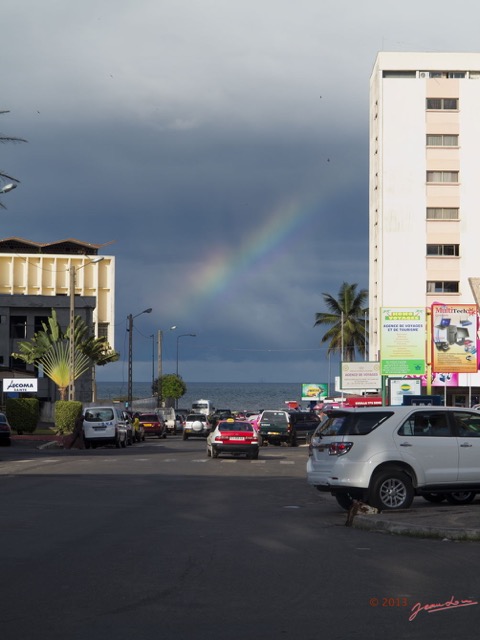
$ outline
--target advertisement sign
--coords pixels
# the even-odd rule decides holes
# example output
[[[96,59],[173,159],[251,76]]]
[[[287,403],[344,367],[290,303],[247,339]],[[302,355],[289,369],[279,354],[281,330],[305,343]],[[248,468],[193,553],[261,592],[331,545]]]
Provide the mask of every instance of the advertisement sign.
[[[436,373],[476,373],[478,369],[477,346],[477,337],[478,321],[477,304],[454,305],[435,303],[431,305],[432,335],[432,371]]]
[[[421,378],[388,378],[390,405],[401,405],[405,404],[404,399],[405,396],[417,396],[422,394],[422,382]]]
[[[341,362],[341,389],[346,390],[381,389],[382,386],[379,362]]]
[[[319,400],[324,397],[328,395],[328,383],[311,383],[309,384],[302,384],[302,401],[310,401]]]
[[[16,378],[12,379],[8,378],[3,378],[3,393],[36,393],[38,390],[38,379],[34,378],[30,378],[24,379]]]
[[[425,319],[426,313],[425,308],[382,308],[381,345],[381,375],[391,375],[424,374],[426,367],[425,359],[426,343],[426,326]]]

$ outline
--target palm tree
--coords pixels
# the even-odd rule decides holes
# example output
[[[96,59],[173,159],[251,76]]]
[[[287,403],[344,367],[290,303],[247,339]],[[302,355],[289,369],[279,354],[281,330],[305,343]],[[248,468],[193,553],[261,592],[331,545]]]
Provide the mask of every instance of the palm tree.
[[[0,184],[9,181],[14,183],[16,186],[20,181],[1,170],[0,171]],[[0,143],[14,142],[27,142],[26,140],[18,137],[6,136],[0,133]],[[0,208],[6,209],[5,205],[0,201]],[[9,111],[3,110],[0,113],[1,114],[9,113]]]
[[[349,284],[344,282],[339,290],[338,299],[327,293],[322,293],[326,306],[330,311],[326,313],[316,312],[314,326],[326,325],[330,326],[322,338],[322,343],[330,342],[326,353],[339,352],[342,361],[354,361],[356,350],[364,357],[368,343],[368,332],[366,318],[367,309],[366,304],[368,293],[367,289],[362,289],[357,293],[358,284]]]
[[[65,399],[66,391],[70,382],[70,353],[69,326],[64,333],[58,323],[55,309],[52,309],[52,315],[48,320],[48,324],[42,323],[42,330],[36,333],[30,341],[19,342],[19,353],[13,353],[12,356],[37,367],[42,366],[46,375],[58,386],[61,400]],[[119,354],[110,348],[108,341],[104,337],[96,338],[89,335],[89,329],[85,322],[77,315],[74,320],[75,344],[74,373],[74,379],[78,378],[94,365],[104,365],[119,359]]]

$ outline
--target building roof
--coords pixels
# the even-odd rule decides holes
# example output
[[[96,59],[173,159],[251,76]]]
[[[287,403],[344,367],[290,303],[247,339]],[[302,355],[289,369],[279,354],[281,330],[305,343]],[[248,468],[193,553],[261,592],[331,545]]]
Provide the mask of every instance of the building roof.
[[[72,238],[69,238],[53,242],[41,243],[17,237],[0,238],[0,253],[10,253],[14,252],[27,253],[56,254],[97,255],[99,249],[112,243],[113,241],[101,244],[95,244]]]

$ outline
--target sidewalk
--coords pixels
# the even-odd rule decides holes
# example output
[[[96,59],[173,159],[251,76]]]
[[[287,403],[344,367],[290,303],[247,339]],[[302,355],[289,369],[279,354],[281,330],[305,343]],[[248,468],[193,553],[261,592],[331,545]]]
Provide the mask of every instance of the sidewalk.
[[[480,501],[477,500],[466,506],[445,505],[423,503],[421,498],[416,498],[411,508],[407,510],[389,511],[371,515],[358,515],[354,517],[352,526],[356,528],[399,535],[457,541],[480,541]]]

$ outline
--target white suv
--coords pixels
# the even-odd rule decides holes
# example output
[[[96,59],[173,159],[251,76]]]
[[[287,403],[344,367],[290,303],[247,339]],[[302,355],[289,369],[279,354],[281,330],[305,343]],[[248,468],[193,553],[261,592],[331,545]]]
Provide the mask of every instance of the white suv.
[[[330,492],[344,509],[348,509],[354,499],[362,500],[382,510],[406,509],[410,506],[415,495],[420,495],[431,501],[440,501],[445,498],[452,503],[466,503],[471,501],[480,490],[480,413],[472,410],[446,407],[404,406],[332,410],[315,431],[309,446],[309,458],[307,464],[307,481],[321,491]]]

